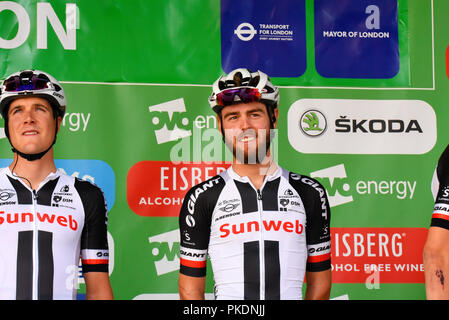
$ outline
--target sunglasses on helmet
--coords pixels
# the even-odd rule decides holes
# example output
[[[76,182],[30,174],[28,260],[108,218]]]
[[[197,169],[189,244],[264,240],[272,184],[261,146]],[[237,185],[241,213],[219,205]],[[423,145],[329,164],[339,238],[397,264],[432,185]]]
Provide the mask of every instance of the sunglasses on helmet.
[[[36,74],[25,74],[27,75],[14,76],[7,79],[3,82],[5,92],[16,92],[30,90],[40,90],[48,88],[48,83],[51,81],[47,77],[43,77]]]
[[[246,103],[260,101],[261,97],[261,93],[257,88],[245,87],[239,88],[232,88],[224,90],[217,94],[216,101],[218,106],[224,106],[229,105],[235,102],[235,97],[238,96],[241,102]]]

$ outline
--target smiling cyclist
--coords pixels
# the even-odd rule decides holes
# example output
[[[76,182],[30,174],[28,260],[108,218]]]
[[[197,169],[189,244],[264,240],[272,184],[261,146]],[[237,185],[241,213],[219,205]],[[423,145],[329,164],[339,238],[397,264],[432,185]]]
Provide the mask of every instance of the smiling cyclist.
[[[224,141],[233,154],[233,163],[228,170],[190,189],[185,196],[179,217],[180,235],[180,259],[179,290],[181,299],[204,299],[207,259],[209,255],[214,276],[216,299],[236,300],[241,299],[301,299],[304,276],[307,280],[305,299],[328,299],[331,287],[330,232],[330,209],[325,190],[315,179],[285,170],[275,163],[270,145],[273,135],[273,130],[277,127],[279,92],[265,73],[241,68],[219,78],[213,85],[209,103],[215,113]]]

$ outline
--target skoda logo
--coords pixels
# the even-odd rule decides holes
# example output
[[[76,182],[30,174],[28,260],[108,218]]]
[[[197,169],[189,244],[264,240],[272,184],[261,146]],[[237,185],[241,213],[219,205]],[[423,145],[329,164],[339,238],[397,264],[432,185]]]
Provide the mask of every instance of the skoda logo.
[[[236,34],[239,39],[243,41],[248,41],[252,40],[257,33],[257,32],[254,28],[250,23],[242,23],[234,30],[234,34]]]
[[[316,110],[309,110],[304,112],[300,119],[299,125],[303,132],[308,136],[314,137],[322,134],[326,130],[327,126],[327,122],[325,117],[320,111]]]

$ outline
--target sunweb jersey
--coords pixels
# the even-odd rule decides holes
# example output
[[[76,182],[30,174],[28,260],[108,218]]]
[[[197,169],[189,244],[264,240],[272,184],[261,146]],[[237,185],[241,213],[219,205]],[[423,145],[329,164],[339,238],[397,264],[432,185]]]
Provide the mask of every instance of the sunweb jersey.
[[[331,268],[330,209],[325,189],[314,179],[287,171],[278,166],[274,174],[266,176],[260,190],[256,189],[248,178],[239,176],[231,166],[228,170],[190,189],[184,199],[179,218],[180,232],[180,272],[184,275],[203,278],[206,274],[207,256],[209,256],[214,276],[216,299],[236,300],[241,299],[302,299],[302,286],[306,271],[323,271]]]
[[[435,226],[444,228],[449,230],[449,147],[448,145],[441,155],[439,159],[438,164],[434,176],[432,188],[433,190],[437,191],[435,198],[435,202],[431,222],[431,226]]]
[[[36,190],[32,190],[28,185],[12,173],[8,167],[0,170],[0,299],[58,299],[69,300],[76,299],[79,261],[81,256],[84,272],[96,271],[101,272],[108,272],[107,213],[104,197],[101,189],[89,182],[63,174],[59,171],[49,174]]]

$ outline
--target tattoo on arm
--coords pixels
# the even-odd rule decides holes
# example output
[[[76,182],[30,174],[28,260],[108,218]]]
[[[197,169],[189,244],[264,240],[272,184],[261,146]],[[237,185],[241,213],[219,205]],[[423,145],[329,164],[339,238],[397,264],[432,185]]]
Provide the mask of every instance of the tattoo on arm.
[[[441,269],[439,271],[438,269],[435,273],[436,277],[439,278],[440,282],[440,283],[443,287],[444,290],[444,279],[445,281],[444,277],[443,272]]]

